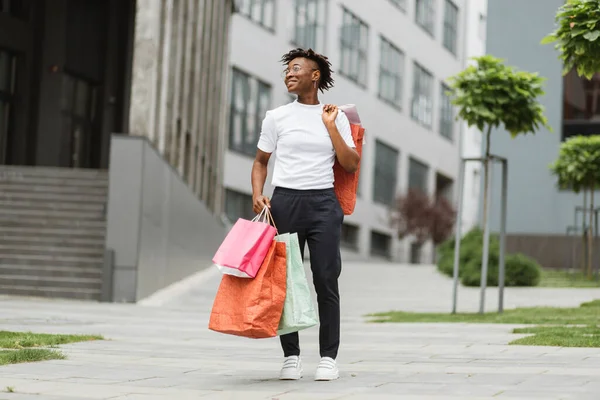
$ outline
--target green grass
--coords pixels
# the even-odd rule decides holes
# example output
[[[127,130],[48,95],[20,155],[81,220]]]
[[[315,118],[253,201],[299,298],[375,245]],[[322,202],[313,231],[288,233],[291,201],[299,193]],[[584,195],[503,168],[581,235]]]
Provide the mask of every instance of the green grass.
[[[58,345],[78,342],[98,340],[103,340],[103,337],[94,335],[66,335],[42,334],[27,332],[18,332],[0,331],[0,348],[7,349],[17,349],[37,347],[57,346]]]
[[[20,349],[18,350],[0,350],[0,366],[2,365],[42,361],[64,359],[66,357],[61,353],[55,350],[43,349]]]
[[[595,280],[595,278],[589,279],[582,273],[578,271],[572,273],[561,270],[553,270],[543,269],[542,276],[538,287],[565,288],[593,288],[600,287],[600,281]]]
[[[78,342],[98,340],[103,340],[103,336],[91,335],[69,335],[43,334],[28,332],[20,332],[0,331],[0,365],[32,362],[50,360],[65,359],[65,356],[60,352],[55,350],[40,348],[41,347],[55,347],[59,345]]]
[[[550,346],[569,347],[600,347],[600,328],[596,326],[577,327],[569,326],[565,327],[551,326],[537,326],[539,327],[521,328],[515,329],[512,333],[521,334],[532,334],[534,335],[515,340],[510,344],[525,345]]]
[[[510,342],[509,344],[572,347],[600,347],[600,300],[595,300],[574,308],[534,307],[506,310],[501,314],[496,313],[476,314],[464,313],[452,314],[430,313],[416,313],[397,311],[373,314],[368,315],[369,322],[380,323],[486,323],[543,325],[541,326],[515,329],[513,333],[533,335]]]

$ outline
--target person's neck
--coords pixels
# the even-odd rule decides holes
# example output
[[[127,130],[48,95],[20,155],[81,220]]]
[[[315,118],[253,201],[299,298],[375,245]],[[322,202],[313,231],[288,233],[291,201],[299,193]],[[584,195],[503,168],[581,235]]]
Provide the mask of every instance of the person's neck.
[[[320,104],[317,93],[315,92],[310,92],[312,93],[303,94],[299,94],[297,98],[298,103],[304,104],[307,105],[316,105]]]

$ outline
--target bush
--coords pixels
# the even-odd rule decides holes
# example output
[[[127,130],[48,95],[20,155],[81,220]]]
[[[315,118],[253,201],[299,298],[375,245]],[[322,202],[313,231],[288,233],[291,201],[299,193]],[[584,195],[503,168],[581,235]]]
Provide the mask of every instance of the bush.
[[[483,233],[480,229],[476,228],[467,233],[461,240],[459,278],[464,286],[479,286],[481,279],[481,261],[483,253]],[[505,261],[505,286],[534,286],[538,284],[541,276],[541,268],[536,261],[522,254],[507,254]],[[490,235],[487,282],[487,286],[498,286],[499,256],[499,239],[497,235]],[[438,270],[445,275],[453,276],[454,250],[455,242],[453,238],[448,240],[438,247]]]

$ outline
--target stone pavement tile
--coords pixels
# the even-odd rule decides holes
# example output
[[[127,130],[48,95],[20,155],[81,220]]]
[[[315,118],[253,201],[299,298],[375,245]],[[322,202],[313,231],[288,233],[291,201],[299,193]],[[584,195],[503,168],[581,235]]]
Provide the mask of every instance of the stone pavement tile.
[[[35,394],[11,393],[0,393],[0,400],[78,400],[82,397],[77,398],[77,397],[53,396],[44,395],[43,397],[39,395]]]

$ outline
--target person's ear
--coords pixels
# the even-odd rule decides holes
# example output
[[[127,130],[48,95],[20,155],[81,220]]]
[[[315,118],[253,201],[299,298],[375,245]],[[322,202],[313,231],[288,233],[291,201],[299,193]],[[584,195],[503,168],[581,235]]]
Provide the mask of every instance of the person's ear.
[[[312,77],[312,81],[317,82],[317,84],[320,80],[320,71],[318,70],[314,71],[313,72]]]

